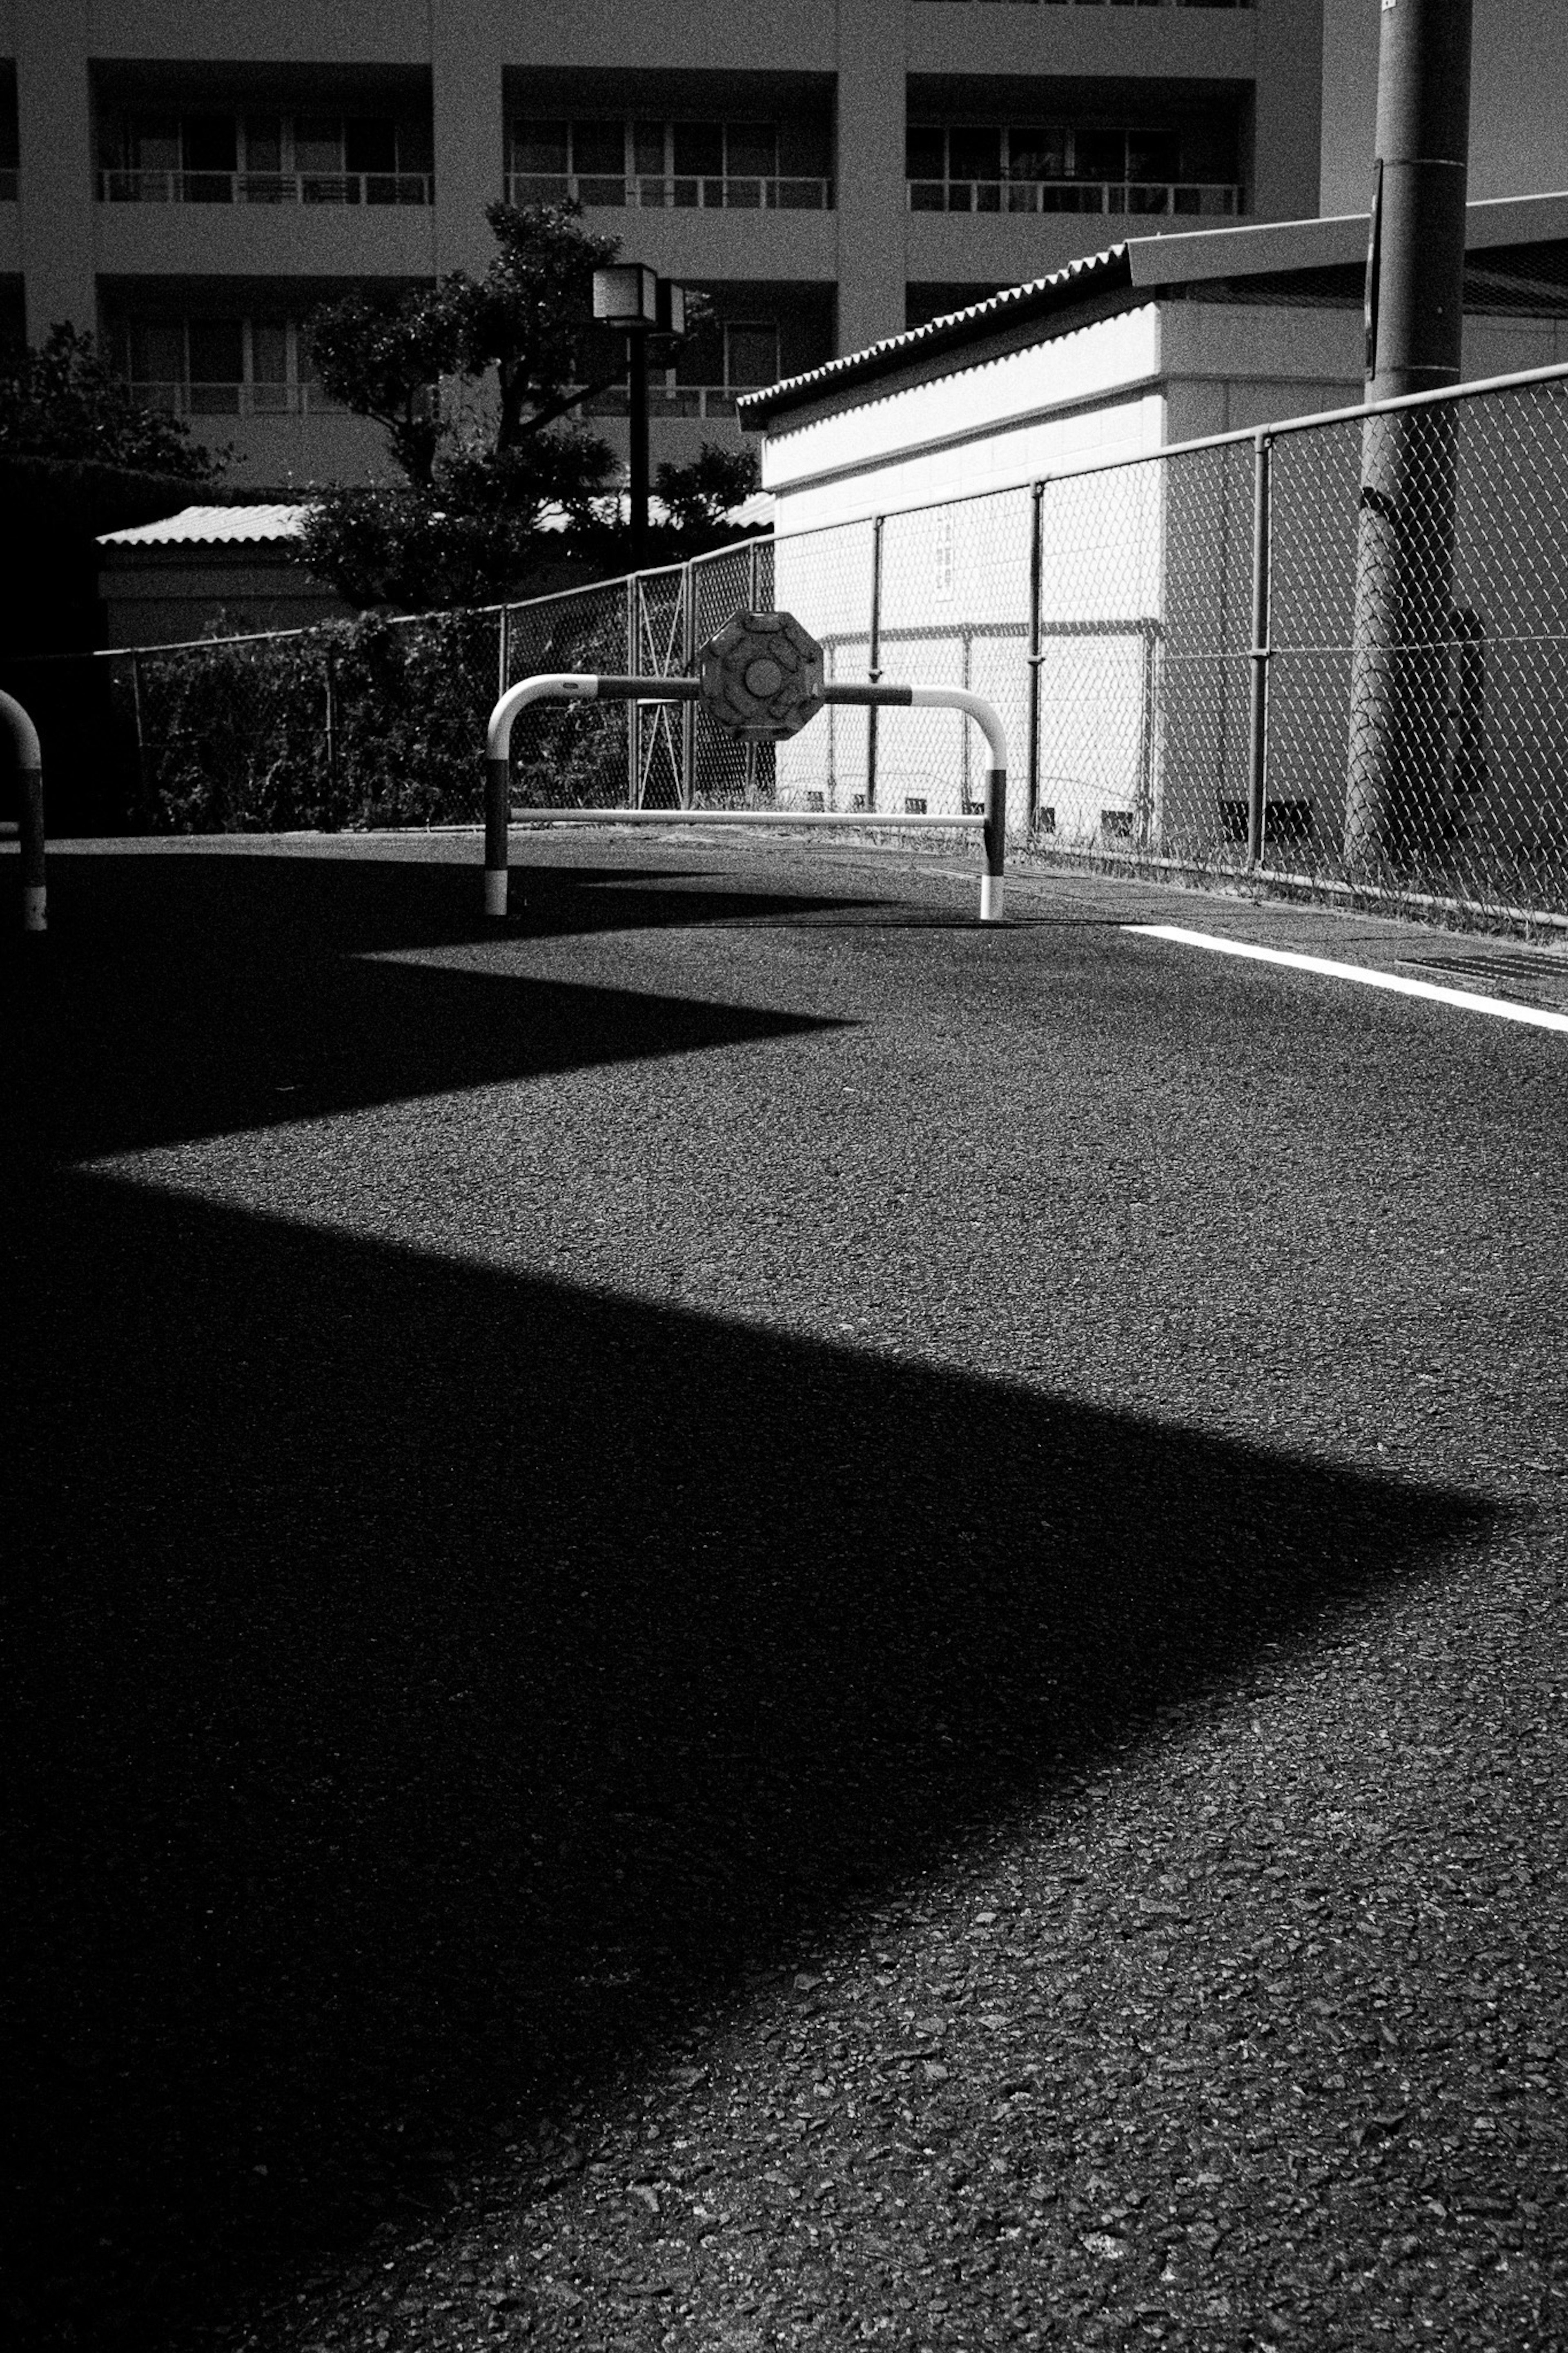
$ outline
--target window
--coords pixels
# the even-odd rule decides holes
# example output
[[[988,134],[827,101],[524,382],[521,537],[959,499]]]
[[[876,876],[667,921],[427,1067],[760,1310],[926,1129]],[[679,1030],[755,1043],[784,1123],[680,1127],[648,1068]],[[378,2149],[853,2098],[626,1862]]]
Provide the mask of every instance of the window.
[[[247,320],[231,318],[130,322],[119,335],[120,365],[138,396],[149,405],[193,415],[283,414],[333,406],[314,386],[306,335],[298,322],[280,319]]]
[[[778,381],[778,331],[775,324],[728,324],[725,329],[725,385],[738,390],[767,385]]]
[[[1046,211],[1112,210],[1233,213],[1239,208],[1234,124],[1212,121],[1177,126],[1102,122],[1016,125],[1009,127],[910,125],[906,134],[906,168],[911,210]]]
[[[780,133],[774,123],[584,120],[571,121],[526,119],[511,124],[511,169],[520,202],[573,193],[587,204],[757,208],[763,205],[826,203],[826,180],[779,179]]]
[[[426,203],[429,201],[430,140],[426,127],[386,116],[351,116],[315,111],[296,116],[269,111],[137,116],[107,128],[100,194],[112,201]]]

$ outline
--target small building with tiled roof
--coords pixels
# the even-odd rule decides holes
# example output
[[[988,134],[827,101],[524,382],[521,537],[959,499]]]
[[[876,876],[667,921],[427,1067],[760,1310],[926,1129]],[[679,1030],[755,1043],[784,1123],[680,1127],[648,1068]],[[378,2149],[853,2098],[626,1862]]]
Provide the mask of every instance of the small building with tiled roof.
[[[742,425],[763,436],[763,482],[776,499],[778,531],[792,532],[1024,483],[1063,469],[1359,403],[1363,396],[1365,215],[1136,237],[742,398]],[[1465,375],[1475,380],[1568,359],[1568,193],[1473,204],[1468,209]]]
[[[302,571],[295,545],[308,507],[303,501],[192,506],[160,521],[100,535],[100,581],[109,644],[132,647],[169,644],[217,633],[227,635],[290,628],[349,616],[349,609],[330,588]]]

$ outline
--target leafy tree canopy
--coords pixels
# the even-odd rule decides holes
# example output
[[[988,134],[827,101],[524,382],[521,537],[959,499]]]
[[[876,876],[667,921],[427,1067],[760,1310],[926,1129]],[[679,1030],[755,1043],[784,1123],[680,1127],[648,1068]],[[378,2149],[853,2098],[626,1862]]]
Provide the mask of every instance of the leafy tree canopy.
[[[192,443],[184,420],[141,406],[99,353],[92,335],[58,322],[41,348],[12,348],[0,362],[0,453],[11,456],[97,461],[127,470],[180,477],[209,484],[220,476],[226,459]]]
[[[584,400],[625,378],[625,348],[592,322],[592,273],[616,258],[617,241],[584,231],[577,205],[519,207],[497,202],[486,213],[499,249],[481,279],[455,271],[429,289],[359,291],[317,313],[310,330],[313,362],[324,388],[352,410],[382,425],[404,484],[326,492],[309,515],[300,551],[307,565],[352,603],[425,609],[516,594],[542,565],[575,558],[605,571],[625,560],[625,533],[608,495],[616,466],[609,445],[568,421]],[[710,448],[694,467],[661,469],[657,486],[675,526],[660,554],[692,553],[719,535],[718,514],[756,485],[754,461]]]

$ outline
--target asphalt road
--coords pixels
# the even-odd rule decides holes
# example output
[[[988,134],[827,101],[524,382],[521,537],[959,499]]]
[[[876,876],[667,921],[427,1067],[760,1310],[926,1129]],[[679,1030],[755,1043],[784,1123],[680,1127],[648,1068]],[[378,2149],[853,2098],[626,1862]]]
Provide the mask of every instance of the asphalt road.
[[[526,910],[487,933],[469,839],[83,847],[55,858],[47,955],[6,974],[5,1459],[15,1565],[6,1614],[9,2341],[24,2347],[846,2346],[1568,2347],[1564,1260],[1566,1036],[1130,934],[1163,921],[1375,965],[1458,946],[1393,926],[1077,878],[1020,883],[1005,932],[972,924],[973,881],[930,866],[753,844],[577,839],[520,847]],[[1496,984],[1545,1005],[1568,1002],[1552,960]]]

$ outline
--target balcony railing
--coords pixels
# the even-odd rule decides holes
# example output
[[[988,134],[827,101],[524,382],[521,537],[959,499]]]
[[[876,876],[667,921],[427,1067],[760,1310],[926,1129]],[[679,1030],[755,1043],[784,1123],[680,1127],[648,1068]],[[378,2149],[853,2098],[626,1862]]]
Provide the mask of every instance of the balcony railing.
[[[135,400],[143,406],[184,417],[342,416],[350,413],[317,385],[303,383],[227,383],[143,382],[132,379],[129,388]]]
[[[1255,0],[1110,0],[1110,5],[1147,7],[1247,9],[1255,5]],[[1107,0],[1074,0],[1074,5],[1105,5]],[[963,5],[977,5],[977,0],[963,0]],[[1041,0],[1027,0],[1027,5],[1041,5]],[[1066,5],[1066,0],[1055,0],[1055,5]],[[979,5],[985,5],[985,0],[978,0]],[[1051,0],[1045,0],[1045,5],[1051,5]]]
[[[741,176],[554,174],[511,173],[508,184],[510,200],[516,205],[558,204],[572,198],[588,206],[652,209],[801,210],[818,211],[834,208],[834,183],[823,178]]]
[[[648,389],[648,411],[650,418],[730,418],[735,416],[737,400],[751,387],[696,386],[662,387],[655,385]],[[629,396],[626,388],[617,386],[600,392],[583,403],[584,414],[621,417],[628,414]]]
[[[153,170],[102,170],[99,175],[99,200],[109,203],[200,204],[213,205],[429,206],[433,200],[433,175],[422,173],[227,172]]]
[[[1230,216],[1242,210],[1240,186],[1231,184],[1111,181],[910,180],[907,185],[910,211],[1037,215],[1054,213]]]

